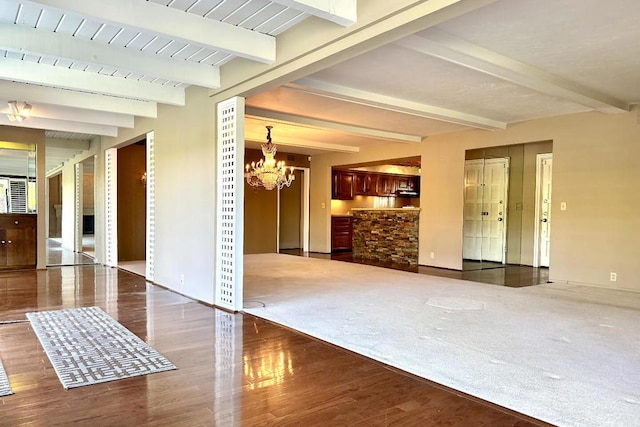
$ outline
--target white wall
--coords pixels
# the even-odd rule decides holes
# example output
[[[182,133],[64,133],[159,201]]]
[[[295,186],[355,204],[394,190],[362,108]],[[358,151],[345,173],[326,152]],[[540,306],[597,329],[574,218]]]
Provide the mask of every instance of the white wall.
[[[155,186],[156,192],[155,245],[155,282],[190,297],[212,304],[214,300],[215,232],[215,155],[215,104],[208,98],[206,89],[189,87],[186,92],[186,107],[158,106],[158,119],[136,118],[135,129],[120,129],[118,138],[103,138],[103,150],[137,140],[150,131],[155,131]],[[96,217],[103,227],[105,219]],[[180,276],[184,275],[184,286],[180,282]],[[96,175],[105,173],[96,168]]]
[[[588,113],[530,121],[513,125],[503,131],[468,131],[430,137],[421,145],[395,144],[367,149],[355,154],[338,154],[314,156],[312,160],[311,189],[311,250],[321,252],[330,251],[330,166],[422,154],[420,242],[419,264],[456,269],[461,269],[462,239],[463,177],[465,153],[467,149],[552,140],[554,157],[552,209],[553,213],[550,280],[560,282],[581,283],[640,291],[640,248],[640,192],[637,187],[640,177],[640,126],[637,121],[637,111],[624,114],[608,115],[600,113]],[[618,282],[609,282],[609,272],[618,273]],[[567,202],[567,211],[559,211],[560,201]],[[435,252],[435,259],[430,259],[429,252]]]

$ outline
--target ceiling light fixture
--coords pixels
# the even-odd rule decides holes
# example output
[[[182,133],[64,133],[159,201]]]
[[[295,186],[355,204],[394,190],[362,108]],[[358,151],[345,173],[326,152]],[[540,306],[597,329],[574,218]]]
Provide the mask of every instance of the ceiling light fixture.
[[[9,108],[10,106],[11,113],[6,116],[13,122],[18,121],[23,121],[29,118],[32,106],[26,102],[24,102],[22,108],[18,107],[17,101],[13,100],[8,102]]]
[[[267,190],[271,190],[275,188],[281,189],[287,186],[288,188],[295,179],[293,171],[294,167],[289,167],[289,173],[287,173],[287,168],[284,161],[280,161],[276,162],[275,157],[277,150],[277,146],[272,142],[271,133],[272,126],[266,126],[267,130],[266,142],[261,145],[264,158],[250,164],[246,164],[246,171],[245,176],[248,184],[255,187],[263,187]]]

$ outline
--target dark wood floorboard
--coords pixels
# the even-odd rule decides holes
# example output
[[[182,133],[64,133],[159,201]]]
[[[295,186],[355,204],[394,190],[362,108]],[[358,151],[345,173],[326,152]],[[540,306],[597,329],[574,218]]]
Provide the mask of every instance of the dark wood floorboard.
[[[0,354],[15,394],[0,398],[0,426],[30,425],[35,426],[69,425],[106,426],[404,426],[524,426],[545,425],[537,421],[400,372],[387,366],[249,315],[232,314],[209,307],[148,283],[140,276],[99,266],[78,266],[0,274],[0,321],[23,320],[26,312],[85,306],[99,306],[177,365],[178,370],[72,389],[64,390],[28,322],[0,325]]]

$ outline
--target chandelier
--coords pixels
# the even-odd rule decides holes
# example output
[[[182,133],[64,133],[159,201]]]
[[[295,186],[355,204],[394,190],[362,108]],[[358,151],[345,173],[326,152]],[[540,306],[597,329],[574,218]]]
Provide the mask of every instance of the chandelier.
[[[25,120],[29,118],[32,107],[31,105],[25,102],[21,108],[18,107],[17,101],[13,100],[8,102],[9,108],[10,106],[11,113],[7,115],[10,121],[14,122],[17,121],[21,121]]]
[[[250,164],[246,164],[246,171],[245,176],[248,184],[255,187],[263,187],[267,190],[271,190],[275,188],[281,189],[286,186],[289,187],[296,177],[293,173],[294,168],[290,167],[288,173],[284,161],[280,161],[276,162],[275,157],[277,150],[277,146],[272,143],[271,132],[272,126],[266,126],[267,132],[267,142],[261,145],[264,159],[260,159],[257,163],[255,161]]]

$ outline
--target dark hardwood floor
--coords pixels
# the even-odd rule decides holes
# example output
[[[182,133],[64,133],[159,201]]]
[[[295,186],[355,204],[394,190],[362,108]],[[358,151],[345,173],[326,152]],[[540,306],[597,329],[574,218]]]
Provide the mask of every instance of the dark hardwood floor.
[[[518,426],[545,425],[540,422],[406,374],[334,346],[248,315],[227,313],[193,301],[165,289],[146,283],[143,278],[126,272],[99,266],[76,266],[34,271],[0,273],[0,354],[15,394],[0,398],[0,426],[34,425],[131,426],[147,425],[174,426]],[[177,365],[177,370],[68,390],[64,390],[28,323],[5,324],[1,322],[25,319],[25,312],[98,305]]]
[[[280,253],[292,255],[335,260],[347,262],[351,262],[382,267],[436,276],[445,277],[510,287],[524,287],[548,283],[548,268],[535,268],[527,266],[491,263],[484,263],[486,267],[471,266],[463,271],[417,265],[415,266],[354,257],[351,252],[337,252],[329,254],[309,252],[304,252],[299,249],[280,250]]]

